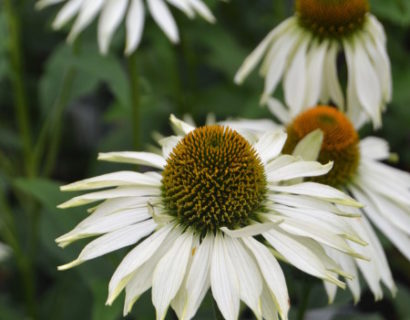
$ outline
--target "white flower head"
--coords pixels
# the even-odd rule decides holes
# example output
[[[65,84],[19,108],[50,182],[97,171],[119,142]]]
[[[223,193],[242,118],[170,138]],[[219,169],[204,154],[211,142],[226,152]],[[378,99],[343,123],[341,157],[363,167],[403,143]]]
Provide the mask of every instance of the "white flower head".
[[[10,248],[6,245],[0,242],[0,261],[2,261],[6,259],[10,254]]]
[[[349,209],[350,212],[362,215],[361,221],[348,220],[349,224],[369,246],[359,247],[352,242],[353,248],[364,255],[371,257],[371,262],[366,262],[342,255],[331,249],[326,248],[326,252],[342,266],[349,274],[356,274],[358,266],[377,300],[383,297],[383,292],[380,284],[384,283],[394,295],[396,290],[384,251],[369,221],[369,219],[398,249],[410,261],[410,174],[391,167],[381,162],[390,158],[388,143],[380,138],[370,137],[360,140],[358,134],[353,125],[345,115],[334,107],[324,106],[318,106],[314,108],[309,108],[287,124],[288,139],[284,148],[285,153],[296,153],[306,160],[318,159],[321,163],[334,161],[333,169],[326,175],[314,178],[314,181],[335,187],[351,195],[365,206],[360,209]],[[312,148],[301,148],[301,143],[319,129],[323,134],[323,140],[316,155],[312,155]],[[354,295],[357,301],[360,295],[360,287],[357,278],[346,281]],[[326,284],[331,300],[335,293],[335,287]]]
[[[264,105],[282,80],[286,103],[290,108],[292,118],[300,113],[304,106],[315,106],[318,102],[325,103],[332,102],[350,115],[356,121],[372,121],[376,129],[382,125],[381,114],[387,104],[391,99],[392,86],[390,62],[386,50],[386,39],[383,28],[376,18],[368,12],[369,7],[368,0],[342,0],[334,1],[312,0],[297,0],[295,5],[296,13],[271,31],[259,45],[246,59],[235,76],[235,83],[241,83],[263,58],[260,74],[266,79],[261,101]],[[337,68],[337,58],[340,51],[345,53],[348,75],[346,94],[344,94],[339,79]]]
[[[146,10],[146,5],[151,15],[157,24],[171,41],[176,44],[179,40],[179,32],[175,21],[167,4],[168,3],[185,13],[190,18],[194,18],[197,13],[211,23],[215,22],[214,16],[202,0],[39,0],[36,6],[41,9],[47,6],[59,3],[64,3],[63,8],[59,12],[53,23],[53,28],[59,29],[75,18],[74,24],[68,37],[68,42],[73,42],[80,33],[99,15],[98,30],[98,42],[101,53],[107,54],[111,40],[115,32],[124,19],[126,30],[126,40],[125,53],[130,54],[136,50],[140,43],[144,27]]]
[[[348,238],[364,243],[347,224],[338,224],[338,218],[342,214],[337,205],[361,207],[356,201],[334,188],[313,182],[300,182],[300,178],[321,176],[331,169],[332,163],[323,164],[313,161],[304,161],[295,156],[281,154],[287,135],[281,130],[271,131],[251,142],[228,126],[212,125],[196,128],[172,116],[171,120],[177,136],[162,139],[163,154],[159,155],[145,152],[117,152],[100,154],[101,160],[143,165],[159,169],[160,173],[151,171],[143,173],[124,171],[112,173],[73,183],[63,187],[65,191],[102,189],[73,198],[59,207],[64,208],[104,201],[89,210],[91,214],[68,233],[58,238],[57,243],[63,247],[79,239],[98,236],[82,250],[77,259],[58,268],[63,270],[126,246],[135,245],[122,261],[111,278],[107,304],[111,304],[124,289],[126,293],[124,314],[129,313],[134,303],[142,293],[152,287],[152,300],[157,312],[157,319],[164,319],[168,308],[172,307],[180,319],[192,319],[209,288],[223,316],[229,320],[238,318],[240,301],[244,302],[254,313],[258,319],[276,319],[279,314],[282,319],[287,319],[290,302],[283,272],[275,256],[311,275],[343,287],[344,283],[338,279],[338,275],[349,277],[325,252],[323,247],[332,248],[347,255],[365,259],[348,245]]]

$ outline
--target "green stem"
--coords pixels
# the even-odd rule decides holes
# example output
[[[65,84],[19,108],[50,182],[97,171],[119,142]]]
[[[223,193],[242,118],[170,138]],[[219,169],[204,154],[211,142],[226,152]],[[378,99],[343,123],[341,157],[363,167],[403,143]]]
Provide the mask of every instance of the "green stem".
[[[303,296],[301,298],[301,303],[300,303],[296,319],[299,320],[303,320],[305,316],[305,314],[308,308],[310,294],[311,290],[311,286],[309,283],[305,283],[304,286],[303,292]]]
[[[34,174],[31,149],[32,145],[31,138],[31,131],[30,126],[27,95],[24,83],[24,74],[21,43],[20,25],[19,16],[14,8],[11,0],[4,0],[4,6],[8,21],[9,35],[9,47],[10,61],[12,72],[12,83],[14,98],[14,102],[16,110],[16,120],[18,124],[20,135],[23,147],[23,157],[27,176],[33,176]]]
[[[130,81],[131,93],[132,122],[133,130],[133,146],[135,150],[139,150],[140,140],[140,100],[139,81],[137,67],[137,62],[136,51],[128,57],[128,65]]]
[[[22,286],[23,286],[27,312],[32,319],[36,319],[35,285],[31,262],[23,252],[18,240],[17,234],[17,230],[15,226],[13,214],[7,202],[3,192],[0,192],[0,211],[4,220],[4,224],[1,229],[4,238],[13,250],[21,277]]]
[[[62,87],[59,95],[53,108],[55,111],[54,121],[51,121],[50,128],[50,146],[46,157],[45,164],[43,170],[44,176],[49,176],[54,168],[58,153],[59,149],[62,132],[63,115],[66,106],[68,102],[75,78],[76,72],[73,66],[66,73],[64,77]]]

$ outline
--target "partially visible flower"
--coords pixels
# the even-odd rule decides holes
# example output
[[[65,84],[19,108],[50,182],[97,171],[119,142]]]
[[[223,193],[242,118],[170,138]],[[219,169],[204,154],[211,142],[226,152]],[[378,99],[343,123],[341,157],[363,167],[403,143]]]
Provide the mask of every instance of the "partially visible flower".
[[[334,1],[312,0],[296,0],[296,13],[270,32],[254,51],[246,59],[235,76],[235,83],[242,83],[259,62],[264,57],[260,73],[265,79],[265,85],[261,100],[265,104],[282,79],[285,99],[293,117],[300,113],[305,106],[315,106],[318,102],[325,103],[332,102],[346,112],[355,122],[356,128],[366,121],[371,120],[376,128],[382,125],[381,114],[387,104],[391,99],[392,85],[390,63],[386,49],[386,37],[382,26],[375,17],[368,12],[369,7],[368,0],[342,0]],[[337,56],[342,49],[346,58],[348,75],[346,95],[344,94],[340,84],[337,68]]]
[[[390,158],[388,143],[380,138],[370,137],[360,140],[357,132],[347,117],[335,108],[327,106],[318,106],[314,108],[309,108],[293,119],[276,101],[271,110],[280,110],[279,114],[287,126],[288,138],[283,152],[301,156],[306,160],[318,159],[320,163],[334,162],[334,166],[328,174],[311,180],[335,187],[351,195],[365,206],[360,209],[348,209],[352,214],[356,213],[363,216],[361,221],[348,220],[349,225],[370,245],[366,247],[358,247],[352,243],[354,249],[364,255],[371,257],[371,262],[366,262],[340,255],[336,251],[327,248],[326,252],[341,265],[343,269],[352,274],[356,275],[358,265],[377,300],[383,297],[381,285],[382,281],[390,290],[394,294],[396,290],[384,251],[371,225],[368,220],[374,223],[408,260],[410,260],[410,174],[391,167],[381,162]],[[318,130],[323,131],[323,141],[318,150],[311,145],[307,148],[302,148],[299,144]],[[356,300],[360,298],[360,286],[357,278],[346,281],[350,287]],[[326,284],[331,299],[335,296],[335,287]]]
[[[0,243],[0,261],[3,261],[4,260],[9,256],[10,252],[10,248],[4,244],[2,243]]]
[[[215,22],[214,16],[202,0],[38,0],[36,7],[41,9],[47,6],[63,2],[65,3],[55,19],[53,25],[53,29],[59,29],[65,25],[76,16],[72,29],[68,37],[68,42],[73,42],[76,38],[95,18],[99,13],[98,32],[98,42],[101,53],[107,54],[111,40],[120,23],[124,20],[126,29],[126,42],[125,53],[130,54],[137,49],[140,43],[144,27],[146,10],[145,2],[151,15],[157,24],[164,32],[171,42],[175,43],[179,41],[179,34],[177,26],[166,2],[184,12],[190,18],[194,18],[197,13],[211,23]]]
[[[276,130],[250,140],[226,126],[212,125],[196,128],[173,117],[172,122],[177,135],[162,139],[163,155],[144,152],[117,152],[100,154],[99,159],[109,161],[143,165],[159,169],[160,173],[150,171],[143,173],[124,171],[112,173],[62,186],[62,190],[83,190],[104,189],[73,198],[59,207],[64,208],[104,201],[88,210],[91,214],[71,231],[56,240],[62,248],[79,239],[98,236],[82,250],[77,259],[58,268],[62,270],[76,266],[86,261],[130,245],[136,245],[121,262],[110,281],[107,304],[111,304],[125,288],[126,293],[124,314],[128,313],[139,296],[152,287],[152,299],[158,318],[163,320],[170,305],[180,319],[192,319],[209,288],[223,316],[229,320],[238,318],[240,299],[252,310],[258,319],[288,318],[289,298],[284,275],[274,255],[309,274],[344,288],[344,283],[337,278],[338,274],[349,277],[325,252],[322,246],[336,249],[344,254],[360,257],[347,243],[347,238],[362,243],[355,231],[338,219],[342,213],[335,204],[357,207],[358,203],[336,189],[314,182],[295,182],[295,179],[318,176],[327,173],[332,167],[331,163],[322,165],[314,161],[303,161],[298,157],[280,154],[286,140],[286,133]]]

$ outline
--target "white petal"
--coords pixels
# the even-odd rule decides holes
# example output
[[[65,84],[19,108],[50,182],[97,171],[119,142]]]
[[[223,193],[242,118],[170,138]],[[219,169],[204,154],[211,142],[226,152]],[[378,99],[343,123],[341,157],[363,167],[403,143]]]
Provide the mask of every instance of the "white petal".
[[[275,116],[276,116],[281,123],[286,124],[290,122],[291,120],[291,116],[288,109],[277,99],[270,97],[267,101],[267,106],[269,111]]]
[[[226,234],[233,238],[240,238],[244,237],[255,236],[260,234],[269,230],[275,225],[283,221],[279,219],[277,219],[279,220],[273,223],[257,223],[241,228],[242,229],[231,230],[226,227],[222,227],[221,230]]]
[[[184,278],[188,260],[191,254],[193,235],[189,232],[185,232],[176,239],[173,245],[163,258],[159,262],[154,271],[152,289],[152,300],[156,310],[158,320],[163,320],[165,316],[172,299],[175,297],[181,285]]]
[[[89,190],[105,188],[109,187],[126,186],[138,186],[157,187],[161,187],[161,181],[148,175],[136,172],[130,171],[120,171],[99,176],[83,180],[76,182],[60,187],[61,191],[72,191]]]
[[[275,306],[275,302],[270,293],[269,289],[268,289],[266,284],[264,284],[262,293],[261,298],[261,303],[263,319],[270,320],[278,320],[278,314],[277,310]],[[287,318],[281,318],[284,320]]]
[[[157,24],[164,32],[171,42],[176,43],[179,41],[179,36],[177,27],[174,19],[169,9],[163,0],[147,0],[150,13]]]
[[[187,134],[195,129],[195,127],[179,119],[172,114],[171,113],[170,120],[171,124],[174,131],[177,135],[181,135],[183,136]]]
[[[284,230],[290,234],[294,234],[300,236],[307,237],[315,240],[320,243],[334,248],[342,252],[348,253],[353,256],[359,255],[355,253],[339,235],[335,234],[324,228],[314,223],[309,223],[309,221],[302,221],[298,219],[287,217],[283,217],[284,221],[281,223],[280,228]]]
[[[292,52],[296,48],[301,36],[300,32],[291,28],[287,32],[274,43],[271,48],[268,52],[266,57],[261,68],[261,74],[266,76],[264,89],[261,100],[261,102],[263,105],[274,92],[278,84],[281,79],[286,67],[289,56]]]
[[[64,0],[39,0],[35,5],[36,9],[40,10],[48,6],[60,3],[61,2],[66,1]]]
[[[118,188],[107,190],[90,193],[73,198],[59,205],[58,208],[65,208],[79,206],[102,200],[112,199],[116,198],[125,197],[131,197],[154,196],[162,194],[160,188],[150,187],[121,187]]]
[[[145,8],[142,0],[131,0],[128,11],[126,21],[126,44],[125,53],[128,55],[132,53],[139,45],[141,41],[145,20]]]
[[[162,153],[164,158],[167,159],[170,155],[173,150],[176,146],[181,140],[181,137],[177,136],[169,136],[171,137],[164,138],[159,141],[159,143],[162,147]]]
[[[278,229],[273,229],[263,235],[268,242],[293,265],[297,268],[309,274],[322,279],[330,280],[334,283],[343,287],[343,283],[333,278],[327,270],[320,256],[318,256],[308,247],[309,239],[295,236],[291,236]]]
[[[410,259],[410,239],[408,235],[409,234],[405,234],[396,228],[392,226],[390,222],[383,217],[378,210],[373,204],[364,191],[352,186],[350,188],[356,198],[360,200],[365,206],[363,209],[367,215],[371,220],[384,234],[401,252],[409,261]]]
[[[244,80],[260,61],[274,38],[288,28],[292,24],[294,24],[294,21],[290,19],[287,19],[269,33],[262,41],[244,61],[237,72],[234,80],[236,84],[241,84]]]
[[[373,63],[373,65],[377,74],[381,89],[382,89],[383,99],[384,102],[388,102],[391,100],[392,90],[391,70],[390,63],[386,50],[384,46],[380,45],[380,41],[374,41],[371,35],[363,34],[361,38],[366,48],[366,51]]]
[[[300,113],[304,105],[306,94],[306,53],[307,47],[310,41],[311,41],[310,37],[305,37],[305,35],[302,39],[302,43],[297,47],[296,52],[284,77],[283,85],[286,104],[290,107],[290,112],[293,117]]]
[[[329,96],[339,108],[343,110],[345,105],[344,101],[344,97],[339,80],[337,72],[337,54],[339,50],[339,44],[336,42],[331,42],[330,46],[325,58],[325,64],[324,69],[325,73],[325,77],[323,85],[326,89]],[[328,101],[322,101],[325,103]]]
[[[75,227],[72,231],[57,238],[56,241],[62,248],[77,240],[117,230],[124,227],[150,218],[147,208],[131,209],[120,211],[114,214],[94,217],[94,215],[83,221]]]
[[[192,264],[186,282],[186,288],[188,299],[186,307],[185,319],[191,319],[197,311],[210,285],[210,270],[213,247],[213,237],[208,235],[203,239],[201,244],[194,254]]]
[[[381,90],[376,71],[370,62],[370,58],[366,55],[365,48],[362,48],[359,41],[355,41],[354,54],[355,82],[356,82],[357,94],[360,102],[372,120],[374,125],[376,128],[381,126]]]
[[[316,161],[319,155],[322,145],[324,134],[320,129],[316,129],[307,135],[300,141],[299,141],[294,150],[293,153],[294,156],[299,156],[303,159],[307,161]]]
[[[359,129],[363,124],[369,120],[369,116],[362,107],[358,97],[356,82],[356,72],[354,58],[354,53],[352,45],[349,41],[344,41],[343,43],[347,65],[348,71],[347,96],[347,115],[353,124],[356,129]]]
[[[220,311],[226,320],[237,320],[239,313],[239,283],[234,270],[235,266],[232,265],[225,247],[224,239],[218,232],[215,236],[214,246],[211,265],[211,283],[212,293]]]
[[[390,155],[388,142],[386,140],[376,137],[367,137],[360,141],[360,153],[365,157],[367,157],[374,160],[384,160],[388,159]]]
[[[324,165],[318,162],[314,161],[298,161],[293,163],[286,165],[275,171],[268,173],[267,178],[268,182],[276,182],[294,179],[304,177],[311,177],[323,175],[327,173],[331,170],[333,166],[333,162],[330,162]]]
[[[302,108],[315,106],[319,100],[322,87],[323,76],[324,72],[324,65],[325,57],[327,53],[329,42],[327,41],[323,41],[320,43],[316,40],[311,46],[308,51],[307,55],[306,90],[306,99]]]
[[[289,186],[268,186],[273,191],[310,196],[336,203],[340,203],[345,205],[361,207],[361,205],[349,196],[338,190],[329,186],[317,183],[311,182],[306,182],[302,183]]]
[[[160,229],[152,235],[139,244],[138,246],[128,253],[117,268],[112,277],[109,284],[109,295],[107,300],[107,304],[110,305],[121,292],[131,278],[134,271],[148,260],[157,251],[169,234],[172,236],[177,236],[177,231],[171,232],[172,226],[169,225]],[[169,243],[174,242],[174,237],[169,237]]]
[[[106,0],[100,16],[98,27],[98,41],[100,50],[102,54],[107,54],[108,50],[112,37],[115,31],[124,17],[128,4],[128,0]]]
[[[183,12],[190,18],[194,18],[195,14],[191,7],[190,6],[187,0],[167,0],[167,2],[174,6],[176,8]]]
[[[225,241],[227,252],[230,256],[232,262],[235,267],[235,271],[239,282],[239,289],[241,300],[243,300],[255,314],[257,319],[262,319],[261,303],[260,296],[262,292],[263,284],[259,269],[254,260],[245,249],[240,241],[240,240],[228,237],[225,237],[224,241]]]
[[[282,150],[287,138],[287,134],[282,130],[275,130],[277,131],[268,132],[261,136],[257,142],[253,147],[254,147],[261,159],[264,164],[271,160],[278,156]]]
[[[267,286],[269,292],[269,296],[273,299],[282,319],[287,319],[287,317],[290,305],[288,292],[284,275],[278,263],[274,257],[266,247],[254,239],[250,237],[241,239],[253,254],[258,264]]]
[[[212,13],[209,9],[205,4],[205,3],[200,0],[188,0],[193,9],[203,18],[207,21],[211,23],[215,23],[216,21],[216,19]]]
[[[158,263],[164,256],[168,252],[170,248],[173,244],[173,241],[177,236],[172,237],[168,237],[154,253],[150,258],[133,272],[131,278],[126,286],[126,296],[124,306],[124,316],[130,312],[134,303],[138,300],[139,296],[149,289],[152,285],[153,274],[156,267]],[[166,241],[171,239],[172,241]]]
[[[83,31],[92,21],[100,11],[105,2],[104,0],[84,0],[80,10],[80,13],[75,21],[73,26],[68,37],[68,42],[72,42],[75,40],[79,33]]]
[[[333,259],[339,263],[342,269],[353,276],[353,279],[347,279],[347,283],[353,295],[354,300],[357,304],[360,298],[360,288],[359,277],[357,269],[355,265],[354,259],[331,248],[324,248],[329,257]],[[334,285],[325,281],[324,283],[329,297],[329,302],[332,303],[335,296],[338,287]]]
[[[126,227],[104,235],[89,243],[81,252],[77,259],[70,263],[59,267],[58,270],[64,270],[75,266],[87,261],[127,246],[134,244],[144,237],[150,234],[155,229],[156,225],[152,219],[144,222]]]
[[[76,15],[79,11],[84,0],[69,0],[62,8],[58,13],[54,21],[53,22],[53,28],[55,29],[59,29],[63,26]]]
[[[112,152],[108,153],[100,153],[98,156],[98,160],[114,162],[127,163],[140,165],[144,165],[154,167],[159,169],[163,169],[166,163],[165,159],[161,156],[153,153],[145,152]]]

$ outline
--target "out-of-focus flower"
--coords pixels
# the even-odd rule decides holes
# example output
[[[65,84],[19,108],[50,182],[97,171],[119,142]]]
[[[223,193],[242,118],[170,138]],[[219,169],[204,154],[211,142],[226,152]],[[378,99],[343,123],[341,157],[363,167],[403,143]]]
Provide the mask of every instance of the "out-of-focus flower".
[[[295,183],[295,179],[321,176],[332,168],[331,162],[323,165],[315,161],[304,161],[297,157],[281,154],[287,135],[281,130],[272,131],[258,137],[252,134],[244,136],[226,126],[212,125],[196,128],[171,116],[176,135],[161,140],[162,155],[143,152],[118,152],[99,154],[101,160],[143,165],[159,169],[161,173],[125,171],[112,173],[73,183],[63,187],[64,191],[104,189],[76,197],[59,206],[65,208],[103,201],[89,210],[91,214],[71,231],[55,240],[63,247],[77,240],[92,236],[99,236],[86,246],[75,260],[58,268],[62,270],[76,266],[86,261],[130,245],[135,245],[118,266],[109,284],[109,295],[107,303],[111,304],[124,288],[126,292],[124,314],[128,313],[139,296],[152,287],[152,299],[158,318],[163,320],[170,305],[181,319],[192,319],[209,288],[221,312],[226,319],[237,319],[241,300],[254,312],[257,318],[276,319],[278,314],[286,320],[290,304],[284,276],[275,255],[304,272],[344,288],[344,283],[338,279],[338,274],[349,277],[335,262],[326,255],[322,245],[356,257],[361,257],[347,243],[347,239],[363,242],[347,224],[337,222],[341,212],[335,204],[357,207],[361,205],[335,188],[312,182]]]
[[[307,160],[311,161],[317,159],[320,163],[334,162],[333,169],[326,175],[309,179],[335,187],[351,195],[365,206],[360,209],[349,209],[352,214],[356,213],[362,216],[361,221],[347,220],[349,224],[361,238],[370,245],[366,247],[358,247],[355,243],[351,243],[352,247],[363,255],[367,255],[371,258],[370,262],[363,261],[340,255],[334,250],[326,248],[326,252],[341,265],[343,269],[351,274],[357,275],[358,266],[377,300],[383,297],[381,285],[382,281],[390,290],[394,294],[396,290],[384,251],[368,219],[398,248],[406,258],[410,261],[410,174],[391,167],[381,162],[390,158],[388,143],[380,138],[370,137],[360,140],[357,132],[347,117],[335,108],[327,106],[320,106],[313,108],[309,108],[287,123],[288,138],[283,152],[298,155]],[[312,146],[305,148],[299,144],[319,130],[323,133],[323,141],[319,148]],[[360,286],[357,277],[347,281],[356,301],[360,298]],[[270,101],[270,107],[284,119],[291,119],[285,108],[276,102]],[[337,289],[330,284],[325,285],[332,300]]]
[[[386,37],[382,26],[376,18],[368,12],[369,7],[368,0],[344,0],[334,1],[312,0],[297,0],[293,17],[289,18],[272,30],[253,52],[247,57],[235,76],[235,83],[241,83],[264,57],[260,73],[265,79],[265,85],[261,101],[265,104],[282,79],[285,100],[293,117],[300,113],[305,106],[315,106],[318,102],[325,103],[331,101],[350,116],[356,127],[371,119],[376,129],[382,125],[381,115],[386,105],[391,99],[392,84],[389,58],[386,49]],[[337,68],[337,55],[342,49],[346,58],[348,75],[346,95],[344,94],[340,84]]]
[[[146,7],[157,24],[171,41],[176,44],[179,40],[179,34],[177,26],[173,17],[168,7],[167,2],[183,12],[190,18],[194,18],[197,13],[211,23],[215,22],[214,16],[202,0],[39,0],[36,7],[40,9],[47,6],[59,3],[65,3],[55,19],[53,25],[53,29],[59,29],[76,17],[70,33],[68,37],[68,42],[73,42],[80,33],[99,15],[98,30],[98,42],[101,53],[107,54],[111,40],[115,32],[123,20],[125,21],[126,33],[126,40],[125,53],[130,54],[137,49],[140,43],[145,21]]]
[[[0,243],[0,261],[3,261],[4,260],[9,256],[10,252],[10,248],[4,244],[2,243]]]

